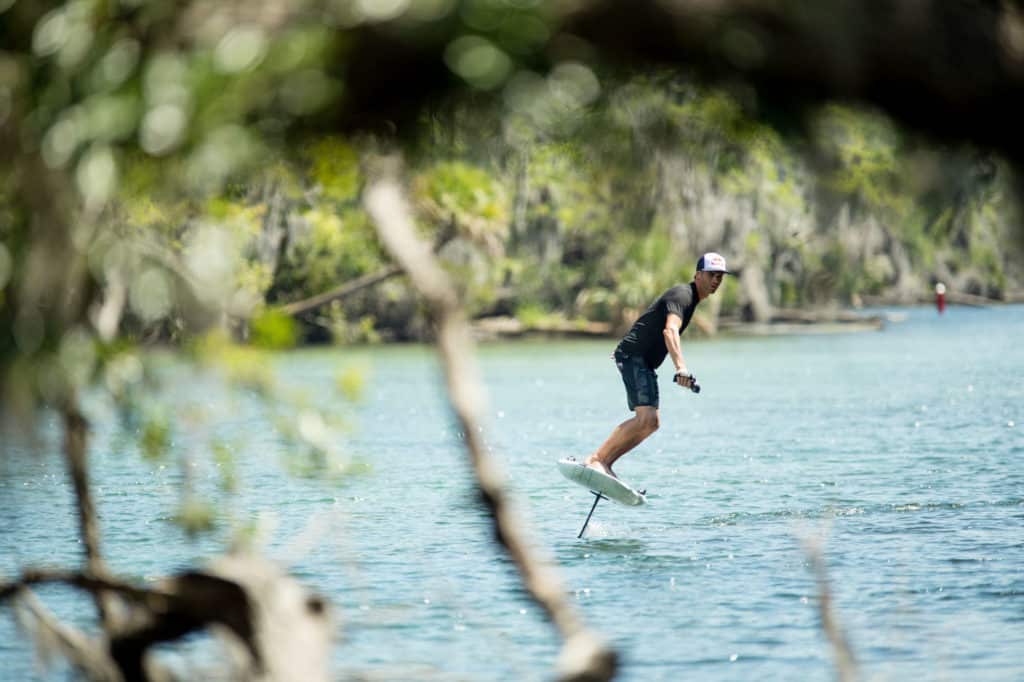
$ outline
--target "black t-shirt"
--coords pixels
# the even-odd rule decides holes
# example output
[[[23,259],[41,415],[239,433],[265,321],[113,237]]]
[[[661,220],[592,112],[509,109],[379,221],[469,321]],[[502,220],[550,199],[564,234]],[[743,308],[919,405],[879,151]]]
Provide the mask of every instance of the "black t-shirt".
[[[642,356],[648,368],[654,369],[661,365],[668,353],[663,334],[668,314],[673,312],[682,319],[680,334],[685,330],[699,301],[695,283],[674,286],[661,295],[638,319],[617,347],[617,352],[632,356]]]

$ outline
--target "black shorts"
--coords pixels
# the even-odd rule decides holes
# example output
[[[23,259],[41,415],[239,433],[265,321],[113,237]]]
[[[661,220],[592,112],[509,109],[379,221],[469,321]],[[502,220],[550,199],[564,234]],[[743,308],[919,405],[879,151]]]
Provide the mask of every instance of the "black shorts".
[[[628,407],[632,412],[639,406],[659,407],[659,393],[656,372],[647,366],[642,357],[625,355],[616,350],[614,357],[617,366],[621,374],[626,390]]]

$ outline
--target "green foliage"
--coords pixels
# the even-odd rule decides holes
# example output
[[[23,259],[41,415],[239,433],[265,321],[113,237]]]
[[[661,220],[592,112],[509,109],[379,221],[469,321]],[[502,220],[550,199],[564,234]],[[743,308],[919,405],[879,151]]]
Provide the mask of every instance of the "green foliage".
[[[898,274],[889,250],[897,243],[920,273],[949,269],[953,252],[999,291],[1014,281],[996,247],[1006,234],[1007,202],[970,153],[929,151],[876,112],[827,104],[815,115],[814,136],[797,144],[751,116],[742,101],[725,90],[704,89],[673,73],[654,73],[618,80],[584,66],[554,68],[546,79],[519,78],[503,103],[454,99],[424,113],[409,175],[415,214],[428,239],[452,238],[441,254],[473,315],[541,310],[568,318],[582,314],[613,322],[645,305],[664,288],[689,278],[692,255],[711,248],[760,264],[771,303],[787,307],[889,292]],[[359,156],[377,143],[329,134],[300,137],[294,156],[283,153],[256,173],[250,163],[266,150],[242,113],[266,105],[272,92],[295,117],[317,104],[301,87],[287,94],[286,75],[315,70],[331,49],[324,28],[304,25],[271,37],[240,32],[232,37],[253,48],[251,64],[233,71],[231,54],[207,51],[139,56],[138,73],[117,85],[105,84],[86,108],[64,111],[59,118],[77,132],[69,165],[91,148],[97,169],[103,158],[97,141],[112,148],[118,182],[115,234],[94,248],[100,281],[126,277],[135,293],[128,304],[138,332],[173,336],[192,321],[179,267],[126,255],[125,235],[157,244],[186,266],[202,263],[197,279],[200,304],[226,300],[252,320],[254,344],[275,347],[313,336],[347,344],[371,342],[425,328],[418,316],[389,313],[397,298],[413,296],[402,283],[333,303],[301,321],[294,334],[258,315],[264,302],[283,303],[306,299],[389,265],[358,196],[364,184]],[[120,149],[122,137],[157,84],[187,90],[195,105],[179,136],[158,151]],[[460,50],[495,49],[510,57],[514,42],[488,29],[450,55],[454,71],[471,82],[484,76],[460,72]],[[723,315],[743,308],[745,293],[728,283],[720,293]],[[164,180],[166,173],[195,176],[208,189]],[[221,257],[209,272],[197,254],[203,246]],[[858,248],[856,241],[879,225],[878,242]],[[784,256],[800,263],[784,273],[772,269]],[[276,252],[266,247],[277,230],[285,231]],[[813,167],[802,152],[809,148],[816,154]]]
[[[268,362],[269,354],[254,347],[242,346],[233,343],[225,333],[216,330],[193,341],[190,346],[192,356],[200,365],[219,369],[230,383],[264,396],[273,395],[275,388],[274,378]]]
[[[661,231],[652,231],[645,236],[630,243],[622,259],[617,275],[617,282],[613,292],[614,297],[612,306],[642,311],[659,295],[670,287],[683,281],[688,281],[690,276],[691,263],[695,261],[689,257],[681,257],[669,236]]]
[[[214,530],[217,517],[216,509],[210,503],[188,496],[181,504],[173,518],[174,523],[181,527],[188,536],[192,537]]]
[[[740,305],[740,286],[736,277],[726,277],[722,285],[716,294],[720,299],[720,310],[723,315],[733,315],[737,313]],[[782,306],[786,306],[786,302],[783,302]]]
[[[373,227],[364,211],[356,209],[336,213],[326,208],[317,207],[308,210],[301,215],[309,229],[305,237],[293,245],[287,259],[290,269],[287,280],[280,283],[295,289],[304,296],[313,295],[327,290],[342,282],[376,270],[381,267],[384,261]]]
[[[419,211],[429,222],[435,235],[450,226],[458,233],[496,253],[501,251],[508,226],[508,211],[505,189],[495,178],[482,169],[460,161],[445,161],[430,166],[419,173],[414,183],[413,194]]]
[[[519,306],[515,312],[515,316],[522,324],[526,328],[534,328],[539,327],[550,314],[550,313],[539,305],[534,303],[526,303]]]
[[[274,309],[270,309],[254,317],[251,323],[251,340],[254,346],[271,350],[278,350],[293,347],[296,343],[298,336],[298,331],[295,321],[292,317]]]
[[[356,402],[362,399],[365,392],[367,381],[367,368],[363,367],[350,366],[339,370],[335,376],[335,383],[338,389],[345,398],[351,402]]]
[[[823,153],[833,166],[832,172],[825,176],[824,185],[841,196],[852,198],[857,207],[865,211],[901,215],[908,211],[910,198],[903,190],[903,177],[898,155],[900,140],[896,130],[888,119],[879,115],[835,105],[823,107],[819,116],[817,138],[823,148]]]
[[[223,490],[227,492],[233,492],[237,491],[239,485],[239,481],[234,452],[233,448],[228,444],[218,439],[214,439],[210,445],[213,461],[220,475],[220,484]]]
[[[325,197],[330,200],[343,203],[354,201],[358,196],[362,181],[357,150],[346,140],[334,136],[311,141],[304,151],[304,155],[308,158],[310,166],[310,176],[314,183],[321,188]]]
[[[142,453],[147,459],[156,460],[164,458],[167,454],[171,444],[171,427],[169,421],[164,415],[150,415],[143,424],[140,440]]]
[[[381,342],[382,338],[376,327],[376,318],[372,315],[363,315],[350,319],[340,302],[333,302],[322,315],[321,323],[330,330],[332,340],[338,344],[375,344]]]

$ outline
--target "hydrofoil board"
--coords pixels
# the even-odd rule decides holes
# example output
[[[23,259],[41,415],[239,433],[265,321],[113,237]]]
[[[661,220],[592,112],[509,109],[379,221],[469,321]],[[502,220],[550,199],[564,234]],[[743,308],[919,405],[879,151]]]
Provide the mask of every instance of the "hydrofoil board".
[[[574,458],[570,457],[557,461],[558,469],[566,478],[586,488],[592,492],[597,493],[622,504],[632,506],[642,505],[646,503],[645,491],[639,491],[620,480],[595,469],[585,466]]]

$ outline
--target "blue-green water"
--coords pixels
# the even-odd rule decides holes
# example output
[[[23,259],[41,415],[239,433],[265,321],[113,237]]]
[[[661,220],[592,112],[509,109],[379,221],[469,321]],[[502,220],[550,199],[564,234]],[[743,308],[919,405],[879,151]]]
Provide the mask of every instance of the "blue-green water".
[[[867,680],[1023,680],[1024,660],[1024,307],[989,309],[907,310],[908,318],[876,333],[684,342],[684,354],[705,389],[698,397],[662,382],[662,430],[616,466],[622,477],[649,490],[647,508],[600,505],[584,540],[575,539],[592,497],[560,477],[553,464],[561,455],[587,455],[625,415],[625,399],[606,343],[529,343],[483,347],[480,360],[489,393],[489,442],[510,475],[516,503],[530,521],[535,540],[557,563],[573,604],[623,653],[622,680],[834,680],[830,651],[817,621],[816,589],[800,539],[826,533],[825,546],[837,611]],[[224,510],[238,520],[263,520],[269,554],[290,562],[295,576],[330,598],[341,621],[334,659],[337,680],[377,673],[380,679],[550,680],[559,645],[557,634],[524,595],[513,569],[492,544],[489,521],[474,501],[471,477],[437,382],[439,373],[429,348],[385,348],[356,354],[373,379],[366,400],[353,414],[349,447],[370,463],[372,469],[339,487],[288,476],[281,466],[283,442],[251,400],[220,401],[217,383],[180,370],[171,390],[201,406],[229,405],[215,424],[194,419],[174,433],[176,452],[218,436],[238,450],[240,491]],[[118,436],[110,410],[94,403],[93,470],[106,552],[116,572],[143,578],[169,574],[219,550],[223,536],[189,542],[170,522],[182,472],[174,460],[152,465],[133,452],[131,441]],[[43,423],[43,456],[30,456],[6,437],[0,465],[0,576],[27,564],[72,565],[81,557],[69,488],[60,464],[54,424]],[[282,355],[275,366],[283,381],[306,388],[331,408],[335,366],[351,359],[352,352],[320,351]],[[0,678],[32,679],[33,657],[6,608],[0,612]],[[56,612],[87,625],[90,603],[67,590],[50,587],[41,594]],[[212,466],[198,466],[192,474],[200,486],[218,477]]]

